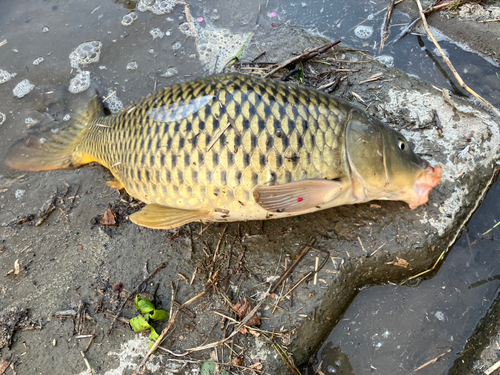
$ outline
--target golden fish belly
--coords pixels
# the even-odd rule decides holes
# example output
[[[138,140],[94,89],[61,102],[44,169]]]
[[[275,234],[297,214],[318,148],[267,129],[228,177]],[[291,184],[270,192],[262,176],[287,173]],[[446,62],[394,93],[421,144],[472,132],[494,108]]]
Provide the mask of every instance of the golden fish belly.
[[[99,162],[109,168],[113,174],[123,185],[129,194],[142,201],[185,210],[205,209],[212,212],[212,220],[244,220],[269,218],[269,212],[256,203],[252,193],[257,186],[270,186],[311,179],[338,179],[348,175],[345,151],[345,126],[350,111],[333,98],[317,91],[283,83],[233,74],[189,82],[164,89],[147,97],[129,111],[97,120],[85,129],[81,143],[82,151],[91,155]],[[287,212],[273,214],[277,217],[293,215]]]

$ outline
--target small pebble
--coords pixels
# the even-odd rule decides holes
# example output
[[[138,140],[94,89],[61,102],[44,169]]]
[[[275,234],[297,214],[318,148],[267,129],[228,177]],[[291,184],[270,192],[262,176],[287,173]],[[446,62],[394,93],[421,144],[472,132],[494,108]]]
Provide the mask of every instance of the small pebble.
[[[52,343],[54,347],[57,345],[57,342],[55,338]]]

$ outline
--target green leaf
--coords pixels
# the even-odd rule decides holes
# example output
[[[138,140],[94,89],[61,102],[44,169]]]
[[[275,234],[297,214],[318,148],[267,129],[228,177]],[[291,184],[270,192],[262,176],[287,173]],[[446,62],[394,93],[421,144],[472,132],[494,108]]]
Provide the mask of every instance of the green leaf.
[[[156,320],[163,320],[168,318],[168,313],[164,310],[154,310],[153,314],[150,315],[151,319]]]
[[[159,336],[156,331],[155,331],[153,327],[151,327],[151,332],[149,336],[149,339],[155,341],[159,338]]]
[[[221,370],[221,375],[229,375],[229,374],[226,370],[222,369],[224,370]]]
[[[136,309],[140,310],[143,314],[149,313],[154,310],[154,306],[151,301],[150,301],[146,299],[141,299],[140,295],[138,295],[137,297],[136,295],[135,303]]]
[[[296,222],[300,222],[300,218],[299,217],[295,217],[294,219]]]
[[[211,375],[214,373],[215,369],[215,364],[213,360],[209,360],[205,362],[204,362],[202,366],[200,375]]]
[[[144,319],[149,322],[149,317],[150,319],[151,314],[148,313],[144,315]]]
[[[134,331],[137,332],[143,331],[152,328],[142,315],[138,315],[140,316],[135,317],[130,320],[130,324]]]

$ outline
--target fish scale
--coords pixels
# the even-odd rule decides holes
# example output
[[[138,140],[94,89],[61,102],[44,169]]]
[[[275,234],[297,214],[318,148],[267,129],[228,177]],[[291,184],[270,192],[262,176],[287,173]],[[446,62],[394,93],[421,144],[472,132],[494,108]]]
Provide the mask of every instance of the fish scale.
[[[81,151],[93,155],[97,161],[109,168],[131,195],[145,202],[186,209],[203,207],[227,210],[249,211],[261,209],[252,198],[252,191],[259,185],[278,185],[305,179],[325,178],[334,179],[346,173],[339,161],[342,148],[338,141],[349,112],[340,110],[336,100],[324,94],[296,86],[239,75],[227,75],[175,85],[148,96],[132,110],[99,122],[107,127],[90,124],[82,138]],[[228,126],[229,118],[233,120],[238,132],[230,125],[207,151],[207,147],[222,127]],[[196,101],[207,97],[211,99],[197,106]]]

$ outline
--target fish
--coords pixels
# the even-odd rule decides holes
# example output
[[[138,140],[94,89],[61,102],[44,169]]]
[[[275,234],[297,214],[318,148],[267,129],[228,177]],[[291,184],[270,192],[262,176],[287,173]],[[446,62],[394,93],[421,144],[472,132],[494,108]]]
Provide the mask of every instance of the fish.
[[[291,83],[237,74],[227,74],[198,79],[164,88],[147,96],[132,108],[106,117],[96,96],[68,129],[46,137],[31,137],[14,145],[5,163],[14,170],[39,171],[79,167],[94,161],[109,169],[114,178],[106,183],[111,187],[126,190],[128,194],[147,205],[129,217],[132,222],[145,227],[161,229],[172,229],[193,222],[223,222],[272,219],[300,215],[341,205],[356,204],[374,200],[398,200],[406,202],[412,210],[427,202],[430,191],[441,181],[442,169],[439,165],[434,167],[415,153],[406,138],[398,131],[361,111],[348,102],[316,90]]]

